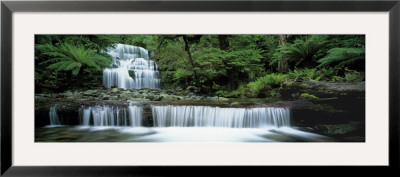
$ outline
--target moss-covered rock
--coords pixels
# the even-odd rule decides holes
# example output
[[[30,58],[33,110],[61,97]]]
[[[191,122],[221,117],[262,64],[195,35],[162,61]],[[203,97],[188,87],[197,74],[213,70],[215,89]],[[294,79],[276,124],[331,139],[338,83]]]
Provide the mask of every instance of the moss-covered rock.
[[[357,125],[349,124],[338,124],[334,125],[318,125],[314,127],[319,131],[323,132],[324,134],[333,135],[339,135],[346,134],[350,132],[358,130],[358,129]]]
[[[316,101],[320,99],[316,96],[308,93],[302,93],[300,96],[300,98],[312,101]]]
[[[113,93],[118,93],[119,91],[119,89],[118,88],[114,88],[110,91]]]
[[[175,93],[176,95],[180,96],[184,96],[184,92],[180,91],[179,91]]]

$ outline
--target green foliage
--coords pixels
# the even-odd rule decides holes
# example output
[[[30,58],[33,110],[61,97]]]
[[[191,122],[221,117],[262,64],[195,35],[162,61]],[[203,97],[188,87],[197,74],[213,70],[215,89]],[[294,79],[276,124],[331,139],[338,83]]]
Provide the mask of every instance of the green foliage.
[[[262,72],[262,67],[261,69],[259,63],[262,56],[260,54],[258,50],[253,50],[247,49],[249,50],[241,50],[229,52],[227,55],[227,63],[226,68],[228,72],[233,74],[230,76],[235,76],[235,75],[242,79],[251,80],[258,76],[258,74]]]
[[[303,67],[309,68],[314,67],[315,60],[314,56],[326,43],[327,35],[311,35],[306,37],[295,40],[293,44],[280,45],[277,50],[274,54],[272,60],[269,65],[273,66],[279,64],[284,58],[289,63],[294,63],[293,66],[296,67],[300,65],[301,63]]]
[[[116,35],[120,43],[137,46],[145,48],[151,51],[153,51],[157,49],[159,35]]]
[[[197,68],[196,68],[199,75],[200,82],[203,86],[204,85],[212,86],[213,82],[213,81],[218,80],[222,78],[226,78],[227,76],[227,71],[225,67],[224,69],[224,65],[223,61],[225,60],[226,52],[217,48],[204,48],[204,49],[196,51],[193,53],[193,57],[195,61]]]
[[[180,68],[175,72],[174,76],[174,80],[178,82],[180,84],[190,85],[188,83],[188,81],[192,80],[191,79],[193,74],[191,71]]]
[[[80,87],[82,83],[101,84],[101,68],[108,67],[113,59],[105,52],[117,43],[139,46],[155,52],[152,58],[159,66],[162,88],[166,89],[185,88],[191,85],[200,85],[202,93],[227,97],[271,97],[279,95],[278,89],[283,81],[287,78],[299,80],[312,79],[318,81],[355,82],[364,80],[365,52],[365,35],[35,35],[35,82],[39,92],[42,87],[55,87],[68,89],[72,85]]]
[[[76,47],[72,45],[68,44],[64,44],[57,47],[53,46],[49,44],[45,44],[43,45],[36,45],[36,50],[40,51],[42,55],[49,56],[47,57],[51,58],[46,61],[40,63],[40,65],[47,65],[47,69],[53,70],[57,72],[58,71],[70,71],[74,75],[78,75],[82,68],[87,68],[90,70],[100,71],[102,67],[108,67],[112,62],[112,57],[106,57],[102,55],[96,54],[95,51],[86,50],[82,47]]]
[[[363,72],[359,72],[354,70],[350,70],[347,68],[345,68],[345,77],[344,77],[346,82],[360,82],[364,80],[365,78],[365,73]]]
[[[308,100],[315,101],[320,99],[316,96],[308,93],[303,93],[300,95],[300,99],[301,98]]]
[[[248,96],[254,97],[263,96],[269,90],[275,88],[279,88],[282,83],[287,77],[287,75],[285,74],[279,74],[271,73],[273,74],[264,75],[266,76],[257,79],[256,81],[248,83],[247,86],[250,92],[249,94],[251,94]]]
[[[361,63],[363,64],[365,61],[365,48],[333,48],[328,51],[328,55],[327,55],[319,60],[317,61],[320,63],[319,67],[323,67],[330,66],[338,68],[342,68],[343,67]]]
[[[218,91],[214,93],[218,96],[230,98],[238,98],[243,96],[247,96],[250,95],[249,88],[248,90],[247,84],[240,84],[238,88],[238,89],[230,91],[226,90],[218,90]]]
[[[306,80],[310,79],[318,81],[328,81],[332,79],[332,77],[336,76],[338,72],[338,69],[332,68],[324,68],[320,69],[312,68],[313,69],[305,68],[296,68],[295,70],[288,73],[289,78],[298,80],[298,79],[302,80]]]

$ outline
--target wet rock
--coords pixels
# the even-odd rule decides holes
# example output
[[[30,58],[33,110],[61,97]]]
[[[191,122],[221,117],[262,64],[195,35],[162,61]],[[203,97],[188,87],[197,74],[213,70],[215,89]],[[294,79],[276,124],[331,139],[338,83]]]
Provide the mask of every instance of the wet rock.
[[[175,91],[173,90],[167,90],[166,93],[169,94],[175,94]]]
[[[175,88],[175,89],[177,92],[182,91],[184,90],[182,88],[178,86],[178,87]]]
[[[150,96],[146,93],[142,93],[141,96],[144,98],[148,96]]]
[[[71,100],[77,99],[73,96],[69,96],[64,99]]]
[[[109,97],[103,97],[102,100],[109,100],[111,98]]]
[[[155,99],[155,97],[153,95],[149,95],[144,98],[148,99],[151,100],[151,101]]]
[[[58,98],[65,98],[66,96],[62,94],[57,94],[53,97]]]
[[[113,93],[118,93],[119,91],[119,89],[118,88],[114,88],[110,91]]]
[[[151,93],[156,94],[158,94],[162,91],[158,90],[152,90]]]
[[[160,97],[156,97],[152,100],[155,101],[161,101],[163,98],[163,96],[158,96]]]
[[[365,91],[365,82],[349,83],[344,83],[330,82],[326,82],[310,80],[306,82],[306,83],[314,88],[317,88],[325,90],[329,90],[339,92],[348,91],[346,92],[353,91],[358,91],[360,92]]]
[[[325,134],[336,135],[340,135],[345,134],[350,132],[355,131],[358,129],[357,125],[351,124],[336,124],[334,125],[319,125],[315,126],[315,129],[319,131],[324,133]]]
[[[97,91],[95,90],[88,90],[82,93],[84,94],[82,95],[87,96],[93,96],[97,95]]]
[[[189,96],[194,96],[195,94],[191,92],[187,91],[186,92],[185,90],[184,95],[191,97]]]
[[[44,97],[39,95],[35,95],[35,100],[44,99],[46,98]]]
[[[365,82],[348,83],[344,82],[332,82],[322,81],[308,80],[300,81],[289,79],[284,81],[279,89],[279,94],[285,99],[295,98],[299,97],[301,93],[307,93],[315,96],[321,98],[325,97],[338,96],[344,96],[350,94],[361,94],[365,92]]]
[[[133,98],[142,98],[142,95],[138,92],[133,92],[132,95]]]
[[[224,97],[219,97],[219,101],[229,101],[229,99]]]
[[[129,99],[132,98],[132,95],[130,91],[123,91],[120,95],[119,93],[119,98],[125,99]]]
[[[128,70],[129,75],[131,78],[135,78],[135,74],[134,70]]]
[[[199,90],[199,88],[194,86],[188,86],[186,89],[186,91],[191,92],[196,92],[196,94]]]
[[[180,96],[184,96],[184,92],[180,91],[179,91],[175,93],[176,95]]]
[[[128,100],[135,101],[151,101],[149,99],[141,98],[132,98]]]
[[[160,97],[162,97],[162,100],[165,101],[170,101],[177,100],[177,98],[175,96],[167,94],[160,94]]]

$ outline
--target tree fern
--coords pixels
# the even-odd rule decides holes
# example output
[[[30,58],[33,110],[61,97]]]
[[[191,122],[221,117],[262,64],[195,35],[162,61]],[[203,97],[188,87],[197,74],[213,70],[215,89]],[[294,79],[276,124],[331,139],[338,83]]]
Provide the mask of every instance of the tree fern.
[[[102,67],[106,67],[110,65],[112,61],[112,59],[103,55],[99,55],[92,50],[87,50],[83,48],[85,47],[79,46],[75,46],[68,44],[63,44],[58,47],[48,44],[43,45],[36,45],[36,50],[40,51],[42,57],[44,55],[51,58],[39,64],[44,65],[48,65],[47,69],[58,71],[71,71],[73,75],[78,75],[80,72],[82,67],[86,67],[95,70],[101,70]]]
[[[321,67],[329,66],[341,68],[342,67],[351,65],[361,61],[365,60],[365,48],[334,48],[329,50],[327,55],[319,60],[318,59],[319,64],[320,62],[319,67]]]
[[[282,58],[284,58],[289,62],[294,63],[293,66],[296,67],[301,64],[306,67],[312,67],[313,59],[313,57],[326,43],[327,36],[323,35],[315,35],[311,36],[308,36],[303,39],[299,39],[295,40],[293,44],[290,44],[282,45],[277,48],[277,52],[274,54],[272,59],[270,62],[270,66],[276,65],[277,64],[279,65],[282,60]]]

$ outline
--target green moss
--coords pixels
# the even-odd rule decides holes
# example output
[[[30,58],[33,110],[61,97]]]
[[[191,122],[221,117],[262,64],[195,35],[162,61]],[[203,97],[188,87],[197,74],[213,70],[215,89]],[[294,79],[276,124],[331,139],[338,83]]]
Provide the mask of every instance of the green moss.
[[[180,96],[184,96],[184,93],[182,92],[176,92],[175,95]]]
[[[303,98],[307,100],[311,100],[316,101],[314,100],[319,100],[319,98],[317,96],[309,94],[310,93],[302,93],[300,96],[300,98]]]
[[[360,82],[364,80],[365,76],[365,74],[363,73],[351,70],[347,70],[347,73],[346,71],[345,76],[346,82]]]

